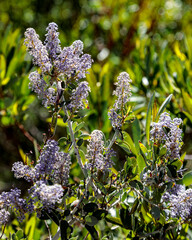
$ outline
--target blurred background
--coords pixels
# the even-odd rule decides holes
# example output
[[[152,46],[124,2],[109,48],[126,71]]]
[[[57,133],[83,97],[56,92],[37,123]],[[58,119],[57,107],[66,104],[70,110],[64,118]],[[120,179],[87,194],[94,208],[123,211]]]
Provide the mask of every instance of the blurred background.
[[[40,1],[34,0],[7,1],[1,0],[0,5],[0,161],[1,172],[0,177],[0,190],[8,189],[15,184],[23,184],[15,182],[11,169],[13,162],[25,160],[28,155],[32,161],[37,154],[36,150],[43,144],[44,137],[48,134],[50,119],[49,111],[45,109],[37,98],[28,88],[28,76],[30,71],[35,70],[23,44],[24,31],[30,27],[34,28],[44,42],[47,24],[53,22],[58,24],[62,46],[68,46],[78,39],[82,40],[84,44],[84,52],[90,54],[95,62],[87,77],[92,91],[89,97],[90,110],[86,119],[88,133],[95,129],[101,129],[108,138],[112,130],[107,114],[109,108],[114,102],[113,94],[114,84],[119,73],[127,70],[132,80],[132,90],[133,94],[130,103],[137,118],[140,122],[141,130],[144,130],[148,101],[155,90],[157,110],[168,95],[173,94],[171,103],[166,107],[173,117],[181,117],[184,122],[183,126],[184,138],[183,153],[187,152],[185,159],[190,160],[192,152],[192,39],[192,0],[186,0],[120,0],[116,1],[112,0],[44,0]],[[63,124],[59,120],[55,140],[64,135]],[[128,125],[126,131],[132,132],[132,128]],[[145,141],[145,134],[143,134],[141,141]],[[189,160],[186,165],[191,168]]]

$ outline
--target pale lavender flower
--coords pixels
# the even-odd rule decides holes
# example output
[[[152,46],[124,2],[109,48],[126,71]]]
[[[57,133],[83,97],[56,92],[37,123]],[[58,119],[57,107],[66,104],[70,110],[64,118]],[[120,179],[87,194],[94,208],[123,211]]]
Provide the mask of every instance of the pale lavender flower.
[[[166,146],[167,150],[167,154],[171,159],[180,158],[180,152],[182,144],[182,130],[179,128],[183,121],[179,118],[175,118],[172,120],[169,114],[165,112],[160,115],[159,122],[157,123],[152,123],[152,127],[150,132],[151,140],[152,141],[159,144],[163,144]]]
[[[30,72],[29,78],[30,82],[29,83],[29,88],[36,93],[39,99],[42,100],[43,105],[46,107],[50,105],[54,105],[56,102],[56,92],[54,88],[50,87],[49,86],[44,80],[42,76],[36,71],[35,71],[31,73]]]
[[[61,203],[63,194],[63,190],[62,186],[58,184],[50,185],[51,186],[44,184],[46,183],[39,181],[41,182],[37,182],[31,190],[31,197],[34,201],[36,204],[36,202],[40,202],[41,203],[43,208],[48,210],[54,207],[56,203]]]
[[[187,221],[192,220],[192,201],[191,203],[192,195],[192,189],[189,189],[185,190],[184,187],[179,185],[174,187],[173,191],[169,191],[169,196],[165,196],[164,195],[163,200],[168,202],[167,204],[170,210],[170,213],[171,217],[176,218],[181,218],[183,221]]]
[[[121,72],[117,79],[118,81],[114,84],[117,86],[115,91],[112,93],[117,96],[117,100],[115,101],[114,108],[117,109],[121,110],[129,100],[129,99],[131,95],[130,82],[132,82],[128,73],[126,72]]]
[[[69,105],[68,103],[68,109],[72,112],[78,111],[78,110],[82,109],[86,108],[85,107],[88,103],[87,97],[88,97],[90,90],[91,92],[89,85],[88,87],[88,82],[84,81],[82,82],[80,82],[75,90],[72,91],[72,94],[70,100],[71,100]]]
[[[88,168],[92,171],[95,169],[105,171],[107,171],[112,165],[111,157],[113,156],[112,151],[109,151],[104,154],[104,147],[103,134],[102,132],[98,130],[94,130],[91,134],[87,148],[87,154],[86,156],[89,162],[88,163]]]
[[[55,183],[59,183],[65,185],[68,183],[69,173],[69,169],[71,164],[71,160],[69,154],[67,153],[59,152],[58,142],[57,142],[53,140],[48,140],[46,144],[43,149],[36,166],[35,167],[35,173],[36,179],[46,179],[47,177]]]
[[[57,160],[56,160],[54,165],[53,166],[53,173],[51,177],[52,181],[55,183],[61,184],[62,186],[66,186],[68,183],[70,169],[71,163],[71,159],[69,154],[67,153],[59,152],[57,155]]]
[[[0,225],[6,224],[9,220],[10,213],[8,213],[10,212],[4,209],[1,209],[0,212]]]
[[[0,204],[2,208],[4,208],[9,209],[9,210],[14,212],[16,215],[19,221],[22,221],[24,218],[24,214],[26,213],[27,209],[27,203],[25,199],[21,198],[20,199],[21,191],[21,190],[16,188],[14,189],[12,189],[8,192],[2,192],[0,195]]]
[[[15,178],[23,178],[29,182],[33,181],[35,177],[35,173],[33,168],[32,168],[27,165],[25,165],[21,162],[15,162],[12,167],[12,170],[14,173]]]
[[[115,101],[113,108],[111,109],[110,110],[108,114],[109,118],[111,121],[113,128],[118,129],[120,129],[122,126],[125,108],[125,106],[128,102],[131,95],[130,82],[132,82],[128,73],[125,72],[121,72],[117,79],[118,81],[114,84],[117,86],[115,91],[113,93],[117,98]]]
[[[50,58],[54,61],[61,52],[60,41],[58,37],[59,37],[59,33],[57,32],[58,28],[57,24],[53,22],[51,23],[49,23],[49,24],[46,30],[47,30],[47,34],[45,35],[46,37],[45,42],[44,42]]]
[[[67,78],[67,83],[68,83],[73,79],[77,80],[83,78],[85,78],[85,74],[86,74],[89,68],[91,68],[92,62],[91,56],[87,54],[82,54],[83,47],[83,43],[79,40],[73,43],[70,47],[64,47],[63,49],[54,62],[54,66],[56,67],[57,72]]]
[[[41,68],[41,69],[43,73],[48,72],[50,71],[52,66],[46,48],[43,44],[39,38],[39,36],[35,31],[33,28],[28,28],[25,33],[25,37],[24,44],[26,45],[27,49],[29,52],[29,54],[33,56],[33,63]]]

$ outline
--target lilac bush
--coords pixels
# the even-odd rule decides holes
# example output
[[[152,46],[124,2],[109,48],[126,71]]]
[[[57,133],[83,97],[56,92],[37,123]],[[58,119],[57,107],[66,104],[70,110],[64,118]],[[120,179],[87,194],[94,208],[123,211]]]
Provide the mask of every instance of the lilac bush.
[[[127,119],[132,118],[131,108],[129,104],[131,100],[131,80],[129,74],[125,72],[120,73],[115,84],[116,88],[113,93],[115,97],[114,103],[108,114],[112,129],[113,137],[107,141],[104,133],[100,130],[95,130],[88,134],[84,134],[81,130],[82,110],[88,107],[88,98],[91,90],[85,78],[92,64],[91,56],[83,53],[83,43],[79,40],[73,42],[71,46],[62,48],[59,38],[58,27],[56,23],[49,23],[45,37],[44,45],[33,28],[26,29],[24,43],[37,69],[29,75],[29,88],[34,91],[44,106],[49,110],[52,117],[51,135],[46,138],[40,151],[37,161],[23,162],[15,162],[12,167],[15,178],[26,180],[29,184],[27,193],[23,193],[17,188],[0,194],[0,224],[4,226],[2,233],[3,237],[6,224],[8,224],[11,213],[15,213],[19,221],[23,221],[26,214],[33,214],[47,224],[48,219],[55,222],[58,226],[57,233],[53,236],[49,229],[49,239],[74,239],[73,231],[81,226],[86,229],[86,236],[82,230],[81,235],[85,240],[89,234],[94,239],[112,239],[113,225],[120,227],[126,239],[174,239],[186,225],[191,222],[192,207],[191,202],[191,189],[181,185],[183,176],[183,159],[180,153],[182,145],[182,129],[183,121],[179,118],[172,118],[168,112],[157,113],[151,125],[150,140],[148,144],[142,136],[136,117],[134,123],[138,128],[133,128],[136,132],[134,143],[128,132],[127,125]],[[59,146],[62,139],[56,140],[54,134],[57,127],[57,119],[62,117],[66,127],[65,146]],[[80,179],[74,180],[71,171],[77,166],[81,171]],[[106,229],[101,233],[98,226],[101,220]],[[120,157],[125,156],[124,167],[120,166]],[[116,154],[112,147],[123,150]],[[160,109],[167,104],[166,100]],[[141,143],[142,139],[146,145]]]

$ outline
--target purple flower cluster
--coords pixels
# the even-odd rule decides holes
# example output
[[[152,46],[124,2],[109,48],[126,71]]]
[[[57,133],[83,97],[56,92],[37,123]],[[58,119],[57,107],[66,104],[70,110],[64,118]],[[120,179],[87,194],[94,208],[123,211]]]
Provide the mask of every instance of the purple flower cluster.
[[[89,85],[88,87],[88,83],[85,81],[81,82],[80,82],[75,90],[72,91],[71,100],[69,105],[68,106],[68,110],[69,108],[71,112],[76,112],[77,110],[84,109],[87,104],[88,106],[88,103],[87,98],[90,91],[91,91]]]
[[[56,183],[60,184],[64,186],[67,185],[69,176],[69,172],[71,163],[71,159],[69,154],[68,153],[64,153],[59,151],[58,142],[57,142],[53,140],[48,140],[46,144],[43,149],[43,150],[35,167],[30,167],[27,165],[25,165],[21,162],[16,162],[13,164],[12,171],[14,172],[14,176],[17,178],[23,178],[28,181],[31,182],[35,182],[41,180],[49,179],[50,180],[54,183]]]
[[[35,171],[36,179],[44,179],[49,178],[53,183],[57,183],[65,185],[68,183],[69,173],[71,162],[70,155],[67,153],[59,152],[59,148],[57,142],[53,140],[49,140],[44,147],[36,166],[35,167]]]
[[[9,211],[14,211],[17,216],[18,220],[21,221],[24,219],[24,214],[26,213],[27,209],[27,205],[26,200],[20,197],[22,191],[16,188],[14,189],[12,189],[8,192],[2,192],[0,195],[0,219],[0,223],[4,224],[5,223],[8,221],[9,213]],[[6,215],[4,216],[3,216],[3,212]],[[1,217],[5,218],[3,219]]]
[[[30,190],[31,198],[33,199],[34,203],[34,205],[38,205],[36,206],[37,208],[41,207],[44,209],[50,210],[50,209],[54,207],[56,203],[61,203],[63,194],[63,189],[61,185],[60,184],[48,185],[41,181],[37,182],[36,183]]]
[[[131,95],[130,82],[132,82],[128,73],[124,72],[120,73],[120,74],[117,79],[118,81],[114,84],[117,86],[115,91],[112,93],[117,96],[117,98],[112,109],[110,110],[108,114],[109,118],[111,121],[113,128],[118,129],[120,129],[122,125],[124,116],[125,106],[129,100],[129,99]]]
[[[113,155],[113,151],[109,151],[105,153],[103,137],[104,137],[102,132],[98,130],[94,130],[91,134],[87,148],[87,154],[86,156],[89,162],[88,163],[88,168],[92,171],[95,169],[99,170],[106,171],[111,167],[112,167],[112,162],[111,158],[114,154]]]
[[[192,201],[191,203],[192,195],[192,189],[189,189],[185,190],[184,186],[180,185],[175,185],[171,191],[169,191],[163,196],[162,200],[167,202],[169,210],[170,208],[170,213],[171,217],[176,218],[180,218],[184,221],[191,221],[192,219]]]
[[[167,149],[167,155],[172,159],[180,158],[180,152],[182,144],[182,138],[181,133],[182,135],[182,130],[179,128],[183,121],[179,118],[175,118],[172,120],[169,114],[165,112],[160,115],[159,123],[152,122],[152,128],[150,132],[151,137],[151,141],[152,141],[158,144],[164,144]]]
[[[41,71],[40,75],[37,71],[30,74],[29,78],[30,80],[29,86],[37,95],[41,99],[44,106],[47,107],[51,105],[55,105],[57,100],[57,94],[59,97],[59,89],[57,89],[58,83],[60,81],[65,81],[66,89],[72,81],[79,85],[75,91],[78,91],[79,96],[81,104],[79,110],[85,105],[81,101],[88,96],[88,92],[90,89],[87,84],[83,83],[79,83],[79,79],[85,78],[85,73],[86,75],[88,69],[91,68],[92,62],[91,56],[87,54],[83,54],[83,43],[79,40],[75,41],[71,46],[61,49],[58,30],[58,27],[56,23],[50,23],[47,28],[47,32],[46,37],[44,44],[42,43],[34,29],[30,28],[26,30],[25,35],[25,39],[24,43],[33,59],[33,63],[39,67]],[[71,109],[76,104],[76,100],[74,91],[71,97]],[[82,94],[79,93],[80,90],[83,90]],[[45,82],[45,76],[47,77]]]
[[[59,150],[58,142],[52,140],[48,140],[41,153],[38,161],[35,167],[31,167],[20,162],[14,162],[12,169],[16,178],[22,178],[34,184],[29,190],[29,197],[27,201],[19,198],[20,194],[20,190],[16,189],[8,193],[3,192],[0,196],[0,202],[3,207],[12,207],[12,210],[16,211],[16,213],[19,211],[16,206],[20,209],[25,209],[23,213],[20,218],[23,218],[25,212],[32,212],[36,209],[43,208],[41,207],[48,209],[54,207],[55,203],[60,203],[63,195],[63,190],[62,186],[67,186],[68,182],[71,160],[69,153],[60,152]],[[49,185],[51,180],[53,185]]]
[[[31,182],[35,179],[35,173],[34,168],[29,167],[28,165],[24,165],[23,162],[15,162],[12,166],[12,170],[14,173],[15,178],[24,178],[26,181]]]

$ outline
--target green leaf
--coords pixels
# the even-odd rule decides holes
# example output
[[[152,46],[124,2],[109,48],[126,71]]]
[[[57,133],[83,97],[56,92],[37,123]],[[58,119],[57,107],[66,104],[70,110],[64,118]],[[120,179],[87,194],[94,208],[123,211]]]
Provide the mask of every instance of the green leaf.
[[[183,184],[185,184],[185,186],[188,186],[192,184],[192,171],[191,171],[187,173],[186,173],[183,178]]]
[[[150,134],[150,126],[151,122],[152,110],[155,97],[155,93],[153,93],[150,99],[148,106],[146,120],[146,136],[148,144],[149,144]]]
[[[114,223],[112,224],[118,225],[122,227],[123,227],[123,225],[120,218],[108,216],[105,218],[107,222]]]
[[[131,223],[131,215],[129,214],[129,210],[127,209],[121,208],[123,209],[120,209],[119,213],[121,221],[124,227],[124,228],[129,229],[131,229],[132,228]]]
[[[95,211],[94,211],[92,215],[98,219],[99,220],[104,219],[102,218],[106,218],[105,217],[108,213],[108,211],[107,210],[99,209]]]
[[[68,240],[71,234],[73,229],[72,228],[68,223],[66,220],[61,220],[60,223],[61,240]]]
[[[157,220],[160,218],[160,211],[159,207],[153,206],[151,210],[151,213],[153,217]]]
[[[94,216],[86,216],[85,219],[86,224],[90,226],[93,226],[97,224],[98,223],[98,219]]]
[[[94,240],[99,240],[99,237],[97,232],[95,228],[93,227],[95,226],[90,226],[86,224],[85,223],[85,227],[89,232]]]
[[[164,110],[166,107],[170,102],[173,94],[170,94],[165,100],[160,107],[156,117],[155,120],[159,119],[158,118]]]
[[[132,214],[136,211],[139,204],[139,199],[138,198],[136,199],[135,200],[131,209],[130,214]]]
[[[86,203],[88,204],[84,205],[83,210],[88,213],[90,212],[94,212],[97,208],[98,210],[98,205],[95,203]]]
[[[139,142],[141,139],[141,131],[139,122],[137,118],[136,117],[132,125],[132,129],[133,137],[136,149],[138,154],[139,154],[140,151]]]
[[[182,89],[182,94],[185,106],[186,107],[189,114],[192,115],[192,99],[189,95],[188,93],[183,90]]]
[[[123,131],[122,130],[123,137],[123,141],[121,143],[123,142],[129,146],[129,148],[133,154],[137,155],[137,151],[134,143],[130,136],[127,132]]]
[[[79,123],[76,127],[74,131],[74,133],[78,131],[84,127],[85,126],[85,122],[80,122],[82,123]]]
[[[22,230],[18,230],[16,233],[16,235],[19,240],[23,238],[23,231]]]
[[[145,161],[142,155],[138,155],[137,157],[137,161],[139,170],[139,173],[141,173],[146,165]]]

